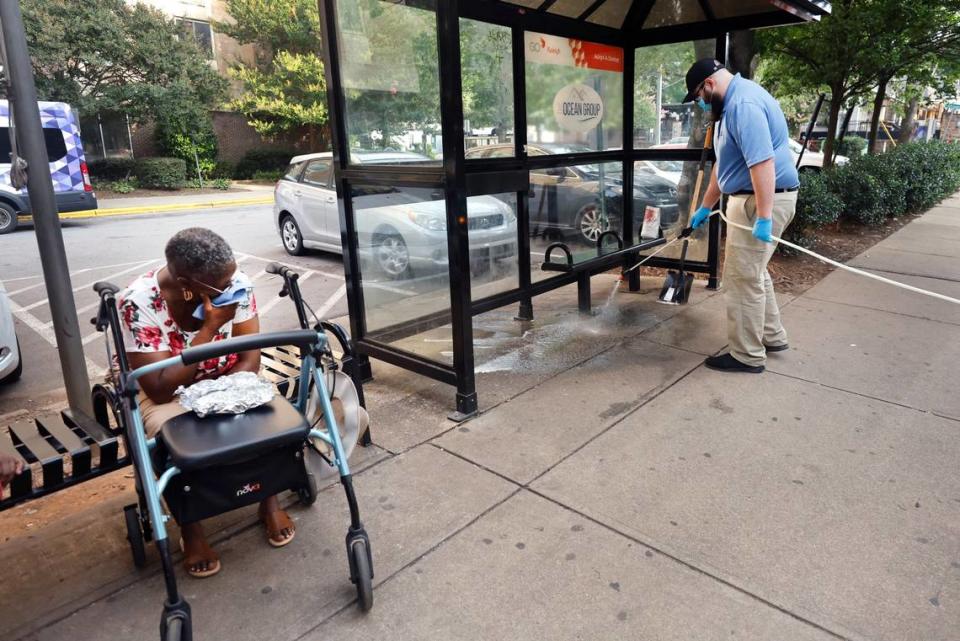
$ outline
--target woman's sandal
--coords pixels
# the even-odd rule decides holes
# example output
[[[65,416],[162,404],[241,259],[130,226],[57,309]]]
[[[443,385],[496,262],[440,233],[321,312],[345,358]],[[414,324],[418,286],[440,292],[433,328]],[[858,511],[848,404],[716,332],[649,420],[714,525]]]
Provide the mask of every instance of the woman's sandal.
[[[182,536],[179,541],[181,549],[184,554],[184,567],[186,572],[191,576],[195,578],[206,578],[217,574],[221,569],[221,564],[214,551],[210,548],[210,552],[214,555],[212,559],[203,554],[187,554]],[[192,568],[206,561],[209,569],[206,570],[196,570]]]
[[[260,512],[260,519],[265,526],[269,544],[276,548],[285,546],[293,540],[296,534],[296,529],[294,524],[287,513],[283,509],[278,509],[267,513]],[[289,531],[288,535],[284,536],[284,530]]]

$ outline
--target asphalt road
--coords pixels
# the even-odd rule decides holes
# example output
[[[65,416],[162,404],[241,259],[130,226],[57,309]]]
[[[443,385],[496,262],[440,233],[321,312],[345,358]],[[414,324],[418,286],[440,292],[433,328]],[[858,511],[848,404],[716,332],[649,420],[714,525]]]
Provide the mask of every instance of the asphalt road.
[[[231,208],[202,210],[190,213],[64,221],[63,234],[91,381],[101,376],[106,363],[103,337],[89,324],[99,302],[91,287],[95,281],[108,280],[122,287],[140,274],[163,264],[163,249],[168,238],[181,228],[206,226],[225,237],[236,253],[241,268],[254,279],[262,326],[266,331],[296,327],[296,316],[288,298],[278,298],[281,280],[262,271],[268,262],[279,261],[301,272],[301,288],[307,301],[321,316],[330,318],[347,314],[341,257],[317,251],[301,257],[290,257],[283,249],[271,221],[269,204]],[[15,306],[15,321],[24,359],[24,373],[20,382],[0,388],[0,415],[20,409],[36,410],[62,399],[62,377],[36,240],[32,227],[26,225],[11,234],[0,237],[0,276]]]

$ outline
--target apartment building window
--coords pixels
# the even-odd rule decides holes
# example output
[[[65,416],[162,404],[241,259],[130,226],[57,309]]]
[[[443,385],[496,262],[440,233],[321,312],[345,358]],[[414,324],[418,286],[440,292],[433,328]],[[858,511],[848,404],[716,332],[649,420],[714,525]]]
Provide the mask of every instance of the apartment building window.
[[[177,22],[180,26],[185,37],[193,40],[209,59],[213,59],[213,52],[212,31],[210,23],[208,22],[183,18],[178,18]]]

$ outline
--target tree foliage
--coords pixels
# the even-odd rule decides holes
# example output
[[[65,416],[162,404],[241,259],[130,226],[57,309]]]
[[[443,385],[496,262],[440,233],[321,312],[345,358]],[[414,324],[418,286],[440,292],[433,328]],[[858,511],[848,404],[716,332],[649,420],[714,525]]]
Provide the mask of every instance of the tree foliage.
[[[882,106],[887,84],[894,78],[904,76],[926,83],[939,60],[956,58],[960,39],[960,0],[926,0],[922,2],[903,2],[899,0],[834,0],[832,15],[820,21],[799,26],[766,31],[760,34],[759,43],[765,58],[761,68],[766,83],[775,87],[779,94],[808,96],[811,102],[819,91],[827,91],[830,97],[830,108],[824,154],[831,157],[840,114],[844,106],[873,92],[877,104]]]
[[[231,75],[243,85],[243,91],[228,107],[245,115],[249,124],[261,135],[274,137],[306,129],[311,148],[321,149],[327,147],[323,134],[328,118],[326,86],[322,54],[318,6],[316,0],[227,0],[226,8],[232,20],[215,24],[217,30],[243,44],[254,44],[258,49],[257,61],[251,65],[236,63],[231,70]]]
[[[192,41],[181,39],[179,26],[160,13],[142,4],[131,5],[123,0],[87,0],[83,2],[51,2],[47,0],[21,0],[23,15],[39,98],[70,103],[82,114],[101,112],[122,112],[139,121],[153,120],[184,132],[208,118],[207,111],[224,97],[226,83],[208,64],[205,56]]]

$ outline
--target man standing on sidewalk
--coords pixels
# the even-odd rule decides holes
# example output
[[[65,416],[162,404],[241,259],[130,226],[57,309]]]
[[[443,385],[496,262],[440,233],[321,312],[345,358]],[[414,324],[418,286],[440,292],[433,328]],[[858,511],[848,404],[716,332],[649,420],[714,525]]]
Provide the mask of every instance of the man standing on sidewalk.
[[[717,159],[701,206],[690,222],[695,229],[705,223],[721,195],[728,195],[725,215],[731,221],[752,228],[752,232],[727,226],[723,280],[726,298],[729,352],[706,358],[706,367],[722,371],[759,373],[764,371],[767,352],[782,351],[788,347],[767,265],[776,247],[771,235],[781,236],[794,217],[799,179],[788,144],[789,136],[786,120],[778,102],[758,84],[729,72],[715,59],[703,59],[695,63],[686,74],[687,95],[684,102],[696,100],[700,108],[713,114],[716,123],[715,148]]]

